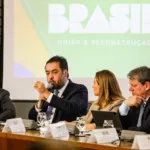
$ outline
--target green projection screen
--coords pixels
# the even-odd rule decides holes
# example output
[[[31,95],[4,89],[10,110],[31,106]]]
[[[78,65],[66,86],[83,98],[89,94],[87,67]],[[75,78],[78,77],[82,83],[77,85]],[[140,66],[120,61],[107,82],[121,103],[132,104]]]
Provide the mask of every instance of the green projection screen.
[[[149,66],[150,62],[150,15],[150,4],[149,0],[119,0],[121,1],[115,0],[75,0],[77,1],[69,0],[4,0],[4,64],[3,87],[11,92],[11,98],[17,100],[30,100],[37,99],[37,94],[33,87],[34,84],[38,79],[46,83],[44,68],[45,62],[51,57],[55,55],[60,55],[65,57],[68,61],[70,78],[75,82],[85,84],[89,91],[89,100],[95,100],[92,87],[94,77],[96,72],[103,69],[108,69],[115,73],[120,85],[124,96],[126,97],[130,96],[128,89],[129,87],[126,75],[132,69],[139,66],[145,65]]]

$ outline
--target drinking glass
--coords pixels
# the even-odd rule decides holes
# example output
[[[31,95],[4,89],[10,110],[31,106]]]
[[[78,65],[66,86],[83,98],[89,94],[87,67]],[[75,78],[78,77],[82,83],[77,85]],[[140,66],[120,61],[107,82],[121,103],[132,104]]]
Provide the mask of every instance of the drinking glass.
[[[44,112],[39,112],[37,116],[37,122],[40,127],[44,127],[45,125],[46,120],[47,121],[46,113]]]
[[[78,136],[85,136],[83,133],[84,130],[85,132],[86,126],[86,122],[84,117],[77,117],[76,122],[76,126],[79,130],[79,132]]]

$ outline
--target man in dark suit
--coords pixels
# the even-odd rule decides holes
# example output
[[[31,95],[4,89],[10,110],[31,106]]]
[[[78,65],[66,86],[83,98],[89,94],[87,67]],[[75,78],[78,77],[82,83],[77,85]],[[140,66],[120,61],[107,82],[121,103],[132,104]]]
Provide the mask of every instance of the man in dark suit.
[[[144,66],[131,70],[128,75],[130,82],[130,86],[129,90],[131,91],[132,95],[130,98],[125,100],[119,108],[120,118],[124,129],[139,131],[143,131],[147,133],[150,133],[150,68],[146,67],[147,66]]]
[[[9,92],[3,89],[0,89],[0,121],[6,121],[7,119],[14,118],[16,115],[15,108],[10,98],[8,97],[10,96]]]
[[[74,83],[69,79],[68,66],[66,59],[62,57],[58,56],[54,56],[47,61],[45,66],[45,70],[47,78],[47,82],[52,86],[52,91],[54,89],[58,89],[58,96],[57,96],[51,92],[51,90],[48,90],[42,82],[38,81],[36,82],[34,86],[37,91],[38,91],[40,95],[39,100],[36,105],[32,107],[29,113],[29,119],[32,119],[36,121],[38,112],[47,112],[49,108],[49,107],[53,107],[54,113],[53,120],[52,118],[51,122],[54,123],[65,120],[69,122],[74,120],[77,118],[75,117],[86,115],[87,111],[88,101],[88,95],[87,88],[83,85]],[[41,108],[41,101],[43,105]],[[43,103],[44,100],[44,105]]]

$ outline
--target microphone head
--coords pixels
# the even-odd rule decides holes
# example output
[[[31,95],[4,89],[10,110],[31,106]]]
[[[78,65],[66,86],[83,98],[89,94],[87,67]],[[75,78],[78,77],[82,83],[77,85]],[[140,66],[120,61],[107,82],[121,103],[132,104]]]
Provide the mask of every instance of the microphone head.
[[[50,82],[47,86],[47,89],[50,90],[54,87],[53,86]]]

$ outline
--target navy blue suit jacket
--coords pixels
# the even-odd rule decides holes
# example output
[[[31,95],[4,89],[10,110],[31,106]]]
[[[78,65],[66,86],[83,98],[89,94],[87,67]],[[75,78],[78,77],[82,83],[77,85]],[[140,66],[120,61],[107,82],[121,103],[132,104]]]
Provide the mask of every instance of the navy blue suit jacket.
[[[139,131],[143,131],[147,133],[150,133],[150,98],[149,98],[146,103],[144,110],[144,112],[142,118],[142,125],[139,127],[137,127],[138,120],[140,111],[140,107],[136,108],[138,107],[130,107],[130,109],[127,116],[120,116],[121,121],[124,129]]]
[[[70,79],[69,82],[61,97],[61,98],[57,96],[53,95],[53,96],[50,103],[45,102],[43,107],[41,111],[42,112],[46,112],[49,105],[56,108],[56,109],[53,120],[52,122],[54,123],[65,120],[65,121],[69,121],[68,122],[76,120],[76,117],[86,115],[87,111],[88,103],[88,93],[87,89],[84,85],[80,84],[73,83]],[[28,114],[29,119],[35,120],[36,122],[37,118],[37,113],[35,109],[35,106],[33,106],[29,112],[29,116]]]

